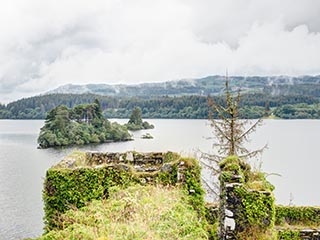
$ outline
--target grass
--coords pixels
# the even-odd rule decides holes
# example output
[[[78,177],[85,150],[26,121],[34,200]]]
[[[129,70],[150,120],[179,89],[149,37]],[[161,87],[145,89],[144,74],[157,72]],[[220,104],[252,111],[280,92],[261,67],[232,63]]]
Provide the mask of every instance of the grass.
[[[87,206],[80,209],[70,210],[60,217],[64,227],[62,230],[58,230],[51,231],[38,239],[39,240],[82,239],[91,240],[101,240],[152,239],[156,240],[161,239],[171,240],[176,239],[208,239],[208,234],[206,229],[207,225],[200,220],[197,213],[188,202],[187,192],[179,188],[171,188],[149,185],[151,186],[133,186],[125,189],[113,188],[111,192],[108,200],[91,202]]]
[[[68,165],[71,164],[73,168],[81,166],[83,166],[87,165],[86,162],[86,154],[85,152],[77,151],[78,150],[74,151],[63,159],[62,161],[55,166],[53,167],[56,168],[67,168],[71,167]]]

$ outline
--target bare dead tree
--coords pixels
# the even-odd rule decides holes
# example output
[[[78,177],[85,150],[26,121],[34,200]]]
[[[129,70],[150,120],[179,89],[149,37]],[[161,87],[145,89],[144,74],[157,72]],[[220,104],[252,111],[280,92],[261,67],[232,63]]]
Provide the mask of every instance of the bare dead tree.
[[[259,119],[253,122],[247,119],[239,119],[239,106],[241,98],[240,89],[238,90],[237,94],[233,95],[230,90],[228,76],[226,76],[225,93],[225,102],[222,104],[218,104],[210,97],[208,97],[209,115],[210,124],[213,129],[214,136],[217,140],[213,144],[213,150],[217,150],[215,154],[203,153],[201,163],[204,168],[209,168],[213,175],[219,175],[220,171],[218,164],[224,159],[229,156],[234,155],[238,156],[241,159],[246,160],[255,157],[261,153],[265,147],[261,149],[252,151],[249,150],[243,145],[249,141],[249,135],[254,132],[258,126],[262,124],[262,118]],[[218,184],[213,183],[209,183],[203,179],[207,189],[215,194],[220,190]]]

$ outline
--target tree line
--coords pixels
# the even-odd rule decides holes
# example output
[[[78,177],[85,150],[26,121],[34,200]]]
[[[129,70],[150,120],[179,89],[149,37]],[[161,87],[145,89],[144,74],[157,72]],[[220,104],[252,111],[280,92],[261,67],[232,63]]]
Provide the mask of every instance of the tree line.
[[[48,111],[60,105],[65,105],[68,109],[80,104],[87,104],[92,103],[96,98],[100,102],[104,116],[108,118],[129,118],[132,111],[135,107],[140,107],[143,118],[178,118],[201,119],[207,119],[208,115],[208,111],[207,96],[183,96],[139,97],[118,97],[104,96],[92,94],[51,94],[26,98],[10,103],[6,105],[0,104],[0,119],[44,119]],[[273,115],[280,118],[309,118],[320,119],[320,102],[318,97],[301,95],[273,95],[263,92],[257,93],[244,93],[239,104],[239,116],[242,118],[258,118]],[[223,104],[223,100],[221,96],[212,96],[217,104]]]

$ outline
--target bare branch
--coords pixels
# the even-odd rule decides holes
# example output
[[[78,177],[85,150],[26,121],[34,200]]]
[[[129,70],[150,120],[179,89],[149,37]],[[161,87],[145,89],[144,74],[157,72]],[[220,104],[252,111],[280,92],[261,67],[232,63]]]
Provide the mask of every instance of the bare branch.
[[[214,189],[213,188],[204,178],[201,178],[203,183],[205,184],[208,190],[209,190],[216,195],[220,194],[217,192],[219,191],[217,191]]]
[[[246,136],[252,132],[254,132],[258,125],[262,123],[262,118],[259,119],[246,131],[238,138],[239,140]]]
[[[218,131],[222,136],[223,134],[224,139],[225,137],[228,141],[232,140],[228,137],[230,136],[227,136],[223,130],[217,125],[219,124],[215,124],[217,123],[213,120],[212,123],[212,125],[216,131]]]
[[[213,143],[212,147],[214,148],[218,147],[217,154],[207,154],[203,153],[202,156],[204,160],[200,160],[201,164],[214,174],[221,174],[220,169],[218,164],[229,155],[237,155],[241,158],[245,159],[254,157],[261,153],[265,148],[253,151],[248,150],[243,144],[249,140],[248,136],[261,124],[262,120],[261,118],[252,124],[250,120],[239,120],[239,108],[241,96],[241,90],[239,87],[237,94],[232,94],[229,87],[228,75],[226,76],[225,95],[225,99],[223,105],[216,104],[212,98],[208,97],[208,104],[210,108],[209,116],[210,124],[217,139],[217,142]],[[204,184],[210,189],[215,192],[211,185],[215,183],[209,183],[204,179],[203,180]],[[219,118],[217,120],[212,117],[214,116]],[[245,125],[250,124],[248,129]]]
[[[207,167],[211,170],[216,174],[219,174],[220,171],[219,171],[218,167],[213,166],[206,163],[202,160],[200,160],[200,164],[205,166],[206,167]]]

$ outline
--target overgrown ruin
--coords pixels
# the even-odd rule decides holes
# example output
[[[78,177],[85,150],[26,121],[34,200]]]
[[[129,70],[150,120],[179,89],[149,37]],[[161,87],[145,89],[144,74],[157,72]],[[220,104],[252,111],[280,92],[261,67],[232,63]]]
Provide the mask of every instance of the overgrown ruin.
[[[320,240],[320,207],[307,207],[275,206],[273,191],[274,187],[265,179],[265,174],[257,171],[252,171],[249,165],[235,156],[231,156],[222,161],[219,166],[221,170],[220,179],[221,190],[219,203],[210,204],[205,207],[204,198],[204,191],[201,185],[201,169],[196,159],[190,158],[183,158],[179,154],[170,152],[162,152],[140,153],[132,151],[123,153],[75,152],[56,165],[49,169],[46,176],[43,195],[45,206],[45,231],[49,231],[64,228],[60,218],[67,210],[80,208],[93,200],[108,199],[108,190],[114,186],[126,187],[136,183],[142,186],[149,184],[181,187],[187,191],[189,201],[199,215],[199,219],[205,220],[211,228],[210,239],[269,239],[296,240],[303,239]]]

